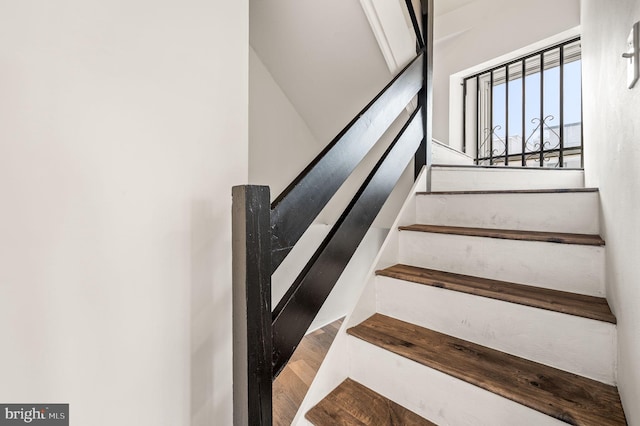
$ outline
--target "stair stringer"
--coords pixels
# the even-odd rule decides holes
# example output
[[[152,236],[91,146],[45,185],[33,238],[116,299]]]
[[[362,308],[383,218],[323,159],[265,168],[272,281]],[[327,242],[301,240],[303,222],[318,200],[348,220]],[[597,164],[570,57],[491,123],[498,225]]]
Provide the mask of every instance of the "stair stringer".
[[[376,289],[376,270],[388,267],[398,262],[399,248],[399,226],[413,224],[416,220],[416,199],[417,193],[426,191],[428,170],[425,166],[418,176],[384,241],[379,252],[365,278],[366,283],[358,300],[351,312],[347,315],[332,344],[291,425],[312,425],[303,417],[307,412],[350,375],[350,368],[348,344],[350,336],[346,333],[347,329],[356,325],[376,313],[377,308]]]

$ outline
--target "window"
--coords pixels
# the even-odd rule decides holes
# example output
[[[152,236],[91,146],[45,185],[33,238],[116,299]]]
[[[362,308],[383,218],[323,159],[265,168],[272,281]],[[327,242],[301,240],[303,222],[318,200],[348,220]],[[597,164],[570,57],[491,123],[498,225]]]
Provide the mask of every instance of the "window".
[[[555,167],[582,167],[581,44],[578,38],[545,49],[507,63],[465,78],[463,82],[464,104],[463,130],[464,146],[475,147],[476,164],[484,165]]]

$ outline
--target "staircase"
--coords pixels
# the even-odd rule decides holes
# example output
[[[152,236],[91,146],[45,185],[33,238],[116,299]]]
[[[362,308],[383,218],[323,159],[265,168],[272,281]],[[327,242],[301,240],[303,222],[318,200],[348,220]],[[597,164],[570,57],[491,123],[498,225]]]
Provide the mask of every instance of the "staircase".
[[[605,243],[599,235],[599,199],[597,189],[584,188],[582,170],[512,169],[434,166],[431,171],[432,193],[422,191],[420,179],[403,208],[380,253],[358,305],[344,323],[303,405],[296,424],[331,425],[626,425],[616,383],[616,320],[605,299],[604,266]]]

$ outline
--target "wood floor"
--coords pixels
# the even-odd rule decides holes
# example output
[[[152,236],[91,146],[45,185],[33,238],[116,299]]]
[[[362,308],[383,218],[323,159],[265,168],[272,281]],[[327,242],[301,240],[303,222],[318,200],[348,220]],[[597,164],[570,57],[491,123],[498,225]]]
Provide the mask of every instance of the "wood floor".
[[[285,368],[273,383],[273,426],[290,426],[321,364],[343,321],[340,319],[304,337]]]

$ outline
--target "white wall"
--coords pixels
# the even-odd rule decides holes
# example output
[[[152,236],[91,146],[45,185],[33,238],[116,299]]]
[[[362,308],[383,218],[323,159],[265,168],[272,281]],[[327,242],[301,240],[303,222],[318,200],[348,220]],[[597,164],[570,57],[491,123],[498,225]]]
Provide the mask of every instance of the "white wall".
[[[0,1],[0,193],[2,197],[0,233],[0,402],[69,402],[73,425],[192,425],[231,424],[231,269],[230,236],[231,186],[247,182],[248,110],[248,1],[159,0],[56,0]]]
[[[607,297],[618,320],[618,384],[629,425],[640,424],[640,298],[640,274],[637,265],[640,254],[640,168],[640,115],[640,84],[630,91],[626,85],[626,64],[621,55],[625,50],[626,38],[633,22],[640,20],[640,3],[635,0],[621,0],[614,2],[604,2],[596,0],[582,0],[583,51],[583,75],[586,185],[600,188],[603,234],[606,243]]]
[[[522,0],[477,0],[470,2],[458,2],[462,6],[441,15],[436,16],[434,25],[433,124],[433,137],[457,149],[461,149],[463,143],[459,137],[449,138],[449,114],[462,114],[462,111],[450,111],[449,105],[450,87],[449,75],[453,74],[577,26],[580,22],[580,7],[579,0],[542,0],[538,1]]]
[[[452,148],[438,141],[434,140],[432,142],[432,161],[434,165],[474,165],[474,158],[466,154]]]
[[[273,77],[309,127],[316,139],[324,146],[390,81],[391,77],[362,8],[358,0],[328,0],[318,1],[280,0],[257,0],[250,2],[250,43]]]
[[[326,144],[320,144],[315,138],[304,120],[279,86],[254,50],[250,47],[249,66],[249,181],[253,184],[262,184],[270,186],[272,199],[278,196],[286,187],[321,151]]]

